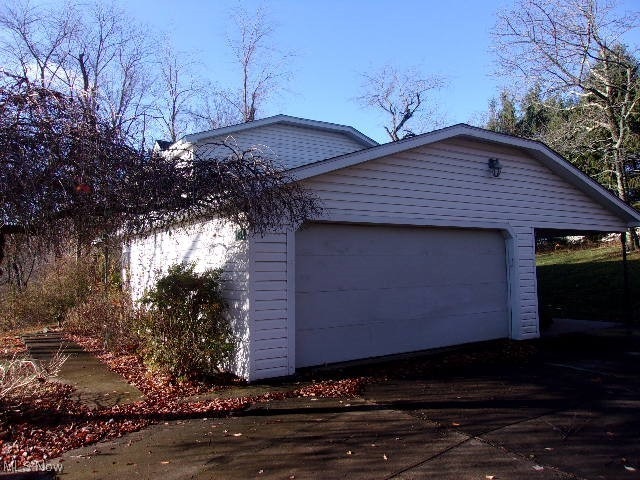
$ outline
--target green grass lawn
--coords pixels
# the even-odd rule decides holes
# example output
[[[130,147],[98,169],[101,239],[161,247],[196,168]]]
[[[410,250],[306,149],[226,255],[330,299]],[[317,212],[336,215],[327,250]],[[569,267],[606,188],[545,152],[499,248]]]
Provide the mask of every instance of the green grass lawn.
[[[576,250],[565,250],[537,255],[537,272],[539,305],[556,318],[568,318],[613,321],[621,321],[625,319],[625,312],[623,300],[623,272],[621,246],[615,245]],[[640,318],[640,252],[632,252],[628,256],[631,292],[630,296],[633,310],[633,317],[637,322]]]

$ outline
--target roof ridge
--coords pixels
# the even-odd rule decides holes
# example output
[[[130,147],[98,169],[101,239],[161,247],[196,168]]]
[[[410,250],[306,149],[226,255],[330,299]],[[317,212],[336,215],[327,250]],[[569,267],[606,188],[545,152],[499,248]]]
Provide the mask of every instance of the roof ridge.
[[[278,114],[249,122],[241,123],[204,131],[194,133],[183,136],[179,141],[194,143],[208,137],[217,136],[228,135],[245,130],[280,123],[289,124],[295,126],[319,129],[338,132],[348,135],[363,145],[367,147],[378,145],[378,143],[352,126],[317,120],[308,119],[282,114]]]

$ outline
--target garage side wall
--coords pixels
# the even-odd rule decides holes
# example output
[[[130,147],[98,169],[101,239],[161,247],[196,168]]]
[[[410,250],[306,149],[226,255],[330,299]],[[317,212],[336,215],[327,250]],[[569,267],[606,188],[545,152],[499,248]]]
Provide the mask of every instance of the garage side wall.
[[[535,256],[535,228],[612,231],[623,231],[627,227],[621,220],[538,162],[521,151],[510,147],[463,139],[451,139],[310,178],[303,183],[322,200],[325,210],[320,221],[371,224],[417,225],[443,227],[497,229],[505,232],[507,249],[511,310],[511,338],[526,339],[539,336]],[[252,365],[252,379],[292,374],[295,369],[295,233],[285,232],[264,239],[254,238],[255,248],[273,255],[256,262],[255,268],[269,275],[270,288],[269,293],[255,313],[255,328],[262,333],[254,339],[254,351],[262,357]],[[497,179],[489,172],[487,163],[490,157],[498,157],[503,165],[502,174]]]
[[[249,241],[236,240],[236,227],[221,221],[214,221],[168,232],[158,233],[135,241],[129,246],[128,259],[128,275],[132,295],[135,300],[140,299],[146,289],[152,287],[157,279],[173,264],[194,262],[198,271],[223,267],[224,295],[228,303],[228,312],[238,344],[235,358],[230,368],[235,373],[245,378],[249,377],[250,371],[249,288]]]

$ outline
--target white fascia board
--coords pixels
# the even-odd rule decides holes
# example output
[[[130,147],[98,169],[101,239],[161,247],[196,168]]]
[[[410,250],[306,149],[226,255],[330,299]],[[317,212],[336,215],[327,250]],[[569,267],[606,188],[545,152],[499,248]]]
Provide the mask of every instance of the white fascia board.
[[[463,137],[520,148],[526,151],[537,160],[573,185],[583,191],[593,199],[607,208],[614,211],[627,221],[629,227],[640,226],[640,212],[626,204],[598,183],[544,144],[540,142],[495,132],[464,124],[459,124],[399,141],[385,144],[320,161],[293,169],[289,171],[293,178],[298,181],[379,158],[398,153],[455,137]]]
[[[207,138],[232,135],[245,130],[278,123],[340,133],[347,135],[354,139],[366,147],[378,146],[377,142],[350,126],[336,124],[332,123],[306,119],[284,115],[278,115],[249,122],[187,135],[182,140],[193,143],[203,140]]]

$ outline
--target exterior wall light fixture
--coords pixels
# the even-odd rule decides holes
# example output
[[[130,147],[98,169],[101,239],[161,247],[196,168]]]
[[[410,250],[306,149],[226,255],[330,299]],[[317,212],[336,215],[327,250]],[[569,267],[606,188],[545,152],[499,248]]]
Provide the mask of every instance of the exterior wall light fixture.
[[[502,171],[502,165],[498,158],[489,158],[488,163],[488,167],[490,170],[493,177],[499,177]]]

